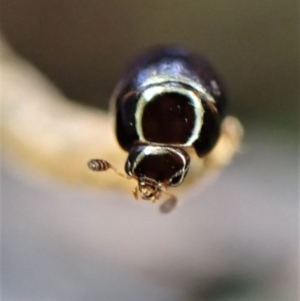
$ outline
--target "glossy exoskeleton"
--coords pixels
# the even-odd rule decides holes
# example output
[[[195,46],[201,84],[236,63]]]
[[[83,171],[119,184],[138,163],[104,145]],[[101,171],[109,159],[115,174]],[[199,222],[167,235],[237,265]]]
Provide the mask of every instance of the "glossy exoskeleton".
[[[116,136],[121,147],[130,154],[124,167],[128,178],[135,178],[138,182],[138,188],[135,192],[136,197],[138,191],[142,194],[142,198],[148,200],[157,200],[162,192],[166,192],[167,187],[180,185],[185,177],[189,167],[190,159],[185,149],[193,147],[199,157],[203,157],[210,152],[215,145],[220,135],[220,126],[225,114],[225,98],[223,90],[218,78],[214,71],[206,60],[184,49],[176,47],[167,47],[149,51],[138,59],[127,71],[117,86],[112,97],[114,107]],[[103,171],[102,166],[111,167],[116,171],[109,163],[103,160],[90,160],[89,167],[94,170]],[[100,161],[108,163],[103,165],[99,164]]]

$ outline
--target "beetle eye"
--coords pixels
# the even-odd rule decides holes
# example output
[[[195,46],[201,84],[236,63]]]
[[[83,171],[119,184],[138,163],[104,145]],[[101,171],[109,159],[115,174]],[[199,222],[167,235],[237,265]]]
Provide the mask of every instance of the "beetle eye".
[[[175,186],[180,184],[182,179],[182,175],[178,175],[174,177],[171,179],[171,186]]]

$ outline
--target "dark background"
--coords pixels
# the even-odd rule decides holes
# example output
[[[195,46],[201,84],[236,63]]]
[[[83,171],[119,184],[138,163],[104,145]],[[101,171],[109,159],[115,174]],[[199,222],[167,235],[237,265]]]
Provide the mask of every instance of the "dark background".
[[[41,70],[68,96],[81,102],[98,107],[107,108],[107,103],[114,85],[128,62],[145,49],[152,46],[166,44],[177,44],[202,54],[211,60],[223,78],[229,92],[231,112],[255,122],[271,122],[274,126],[295,128],[298,118],[298,113],[295,109],[298,103],[298,1],[288,0],[242,1],[238,0],[216,1],[173,0],[153,1],[127,1],[35,0],[2,0],[1,19],[2,27],[5,37],[21,54],[32,62]]]

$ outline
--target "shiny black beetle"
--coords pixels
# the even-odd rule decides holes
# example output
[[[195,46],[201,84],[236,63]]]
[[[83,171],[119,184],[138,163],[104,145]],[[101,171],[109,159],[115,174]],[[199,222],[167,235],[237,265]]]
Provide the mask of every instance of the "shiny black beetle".
[[[199,157],[203,157],[210,152],[217,142],[220,132],[220,126],[225,114],[225,99],[222,87],[216,74],[206,60],[184,49],[175,47],[167,47],[150,51],[141,57],[131,66],[117,86],[112,98],[115,112],[115,127],[117,139],[120,145],[129,155],[125,165],[126,177],[137,179],[138,187],[133,194],[137,197],[138,190],[144,199],[153,201],[157,200],[162,192],[167,193],[166,188],[170,186],[177,186],[182,183],[189,169],[190,159],[185,149],[193,147]],[[89,168],[96,171],[104,171],[111,168],[120,174],[111,164],[103,160],[94,159],[88,162]],[[176,197],[170,197],[176,202]]]

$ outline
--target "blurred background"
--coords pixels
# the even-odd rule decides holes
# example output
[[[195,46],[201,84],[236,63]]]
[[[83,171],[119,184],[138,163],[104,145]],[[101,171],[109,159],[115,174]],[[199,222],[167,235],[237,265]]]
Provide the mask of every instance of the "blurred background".
[[[32,64],[72,102],[83,105],[83,110],[107,109],[111,92],[127,64],[148,47],[169,44],[180,45],[205,56],[211,61],[224,80],[229,95],[229,112],[240,119],[245,128],[245,138],[243,150],[215,182],[203,189],[200,184],[182,194],[185,203],[170,216],[160,216],[150,204],[132,203],[130,195],[108,189],[96,191],[82,185],[71,186],[57,177],[50,177],[22,164],[22,160],[15,161],[5,144],[2,159],[2,300],[208,300],[294,301],[298,299],[298,204],[299,194],[298,141],[299,101],[298,26],[298,1],[288,0],[242,1],[236,0],[214,1],[177,0],[141,1],[18,0],[1,0],[1,21],[2,35],[16,53]],[[102,134],[101,129],[96,129],[98,135]]]

